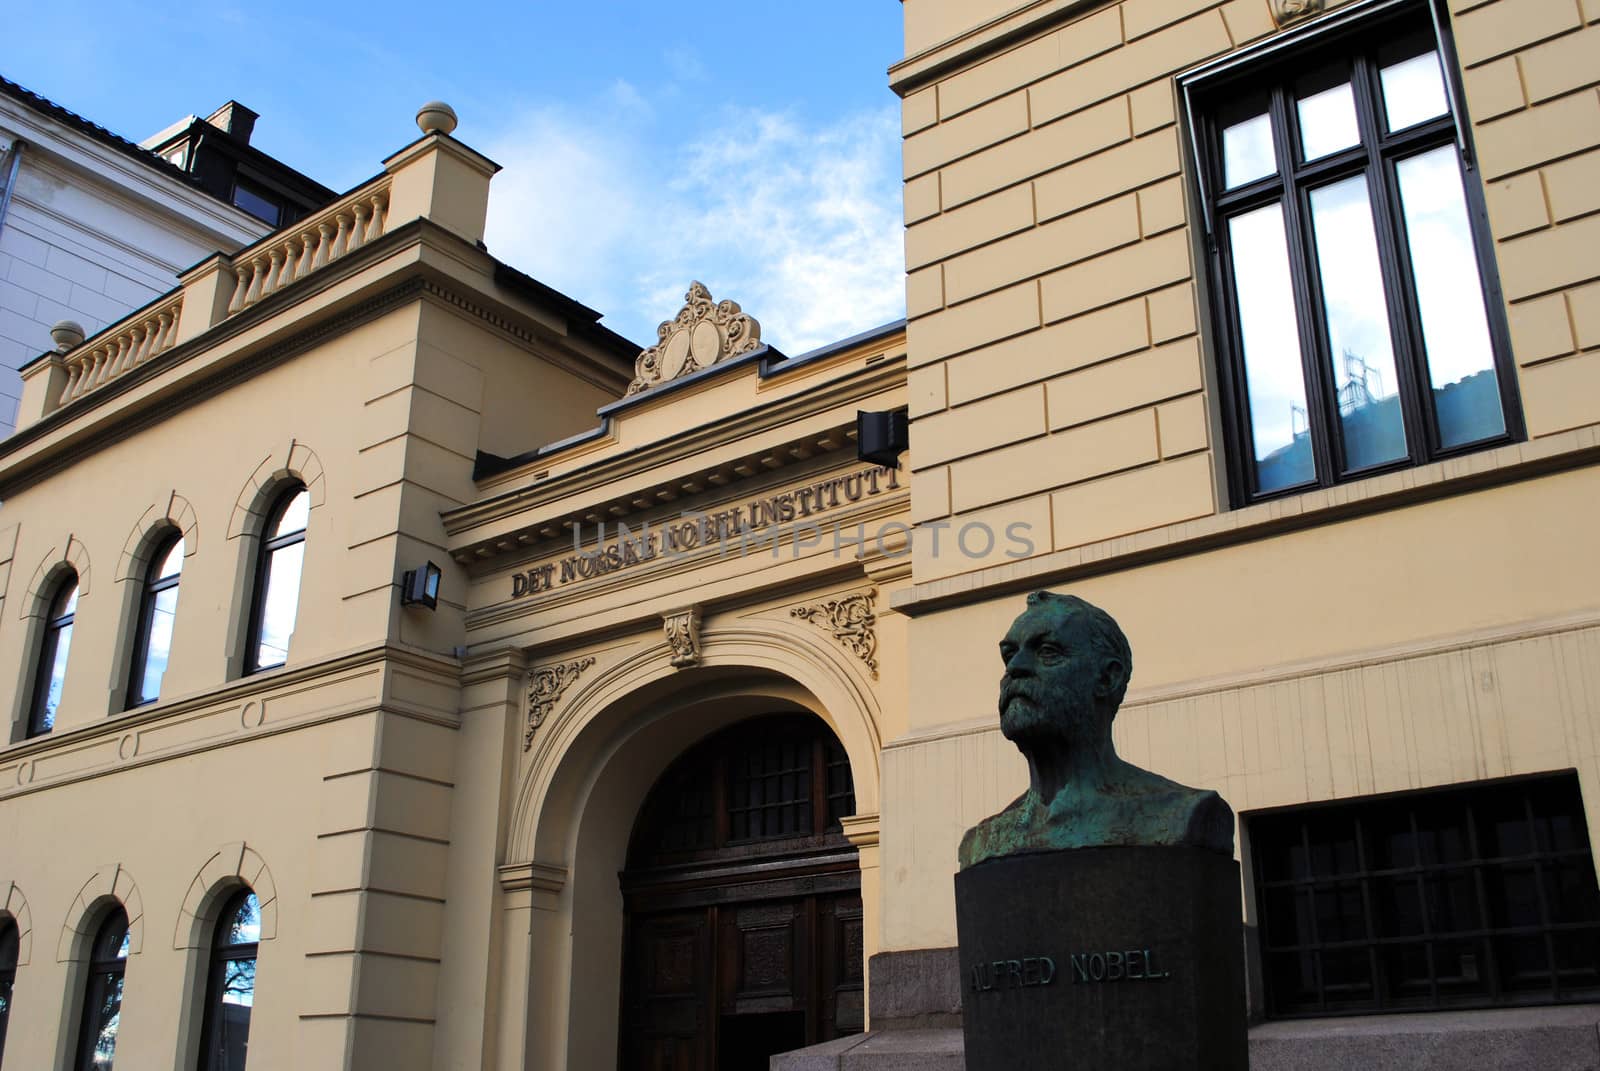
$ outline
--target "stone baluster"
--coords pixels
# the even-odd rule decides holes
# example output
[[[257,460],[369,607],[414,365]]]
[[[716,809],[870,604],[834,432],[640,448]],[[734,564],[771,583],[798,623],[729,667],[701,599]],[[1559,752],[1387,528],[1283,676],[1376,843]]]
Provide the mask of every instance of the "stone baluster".
[[[352,252],[365,244],[369,228],[370,214],[370,207],[362,201],[357,201],[352,206],[352,212],[354,219],[352,227],[351,239],[348,250]]]
[[[159,318],[161,326],[161,330],[156,349],[157,354],[172,347],[177,331],[182,306],[175,306],[169,310],[161,312]]]
[[[269,263],[266,282],[264,285],[261,297],[265,298],[279,289],[281,282],[280,278],[284,259],[284,250],[280,247],[276,247],[268,252]]]
[[[238,312],[245,306],[247,294],[254,277],[253,266],[248,262],[233,265],[236,282],[233,294],[227,307],[227,316]]]
[[[74,398],[83,377],[84,368],[81,359],[70,364],[67,370],[67,380],[61,394],[62,404]]]
[[[133,326],[125,333],[123,350],[115,374],[119,375],[135,366],[143,360],[148,348],[155,340],[148,321]]]
[[[323,267],[329,262],[336,232],[336,228],[331,222],[324,220],[318,224],[319,239],[314,260],[312,266],[313,270]]]
[[[384,228],[386,208],[386,197],[381,191],[370,196],[371,218],[365,241],[369,243],[384,234]]]
[[[301,244],[301,255],[297,258],[294,275],[296,279],[302,278],[312,270],[315,253],[316,231],[307,229],[298,237]]]
[[[261,299],[266,281],[265,274],[269,259],[264,255],[258,255],[250,262],[250,285],[241,307],[248,307]]]
[[[352,217],[348,212],[340,211],[336,217],[338,229],[335,238],[334,245],[329,257],[330,261],[343,256],[348,250]]]

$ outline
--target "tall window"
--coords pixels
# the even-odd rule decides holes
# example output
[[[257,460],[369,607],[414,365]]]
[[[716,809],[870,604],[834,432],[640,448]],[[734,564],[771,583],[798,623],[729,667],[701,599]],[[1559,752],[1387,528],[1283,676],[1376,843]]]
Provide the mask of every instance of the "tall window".
[[[159,698],[161,684],[168,662],[178,597],[178,588],[185,550],[184,540],[180,534],[174,532],[156,546],[146,580],[141,602],[129,688],[128,705],[132,707],[152,702]]]
[[[1260,916],[1268,1013],[1283,1016],[1592,1000],[1600,996],[1600,896],[1577,777],[1570,773],[1251,816],[1247,821]]]
[[[11,919],[0,921],[0,1064],[3,1064],[5,1042],[15,976],[18,959],[19,941],[18,928]]]
[[[1426,3],[1399,4],[1277,51],[1261,63],[1242,64],[1192,83],[1213,254],[1212,269],[1233,482],[1238,501],[1327,485],[1507,441],[1521,433],[1477,182],[1466,180],[1447,64]]]
[[[78,577],[70,573],[58,583],[48,611],[40,647],[33,701],[31,705],[28,732],[29,737],[50,732],[54,726],[66,673],[78,596]]]
[[[305,487],[297,485],[281,495],[269,512],[260,547],[246,669],[249,673],[285,664],[296,619],[310,502]]]
[[[255,984],[257,952],[260,933],[259,905],[255,894],[246,888],[229,899],[219,917],[213,939],[202,1036],[200,1071],[241,1071],[245,1067]]]
[[[112,1071],[119,1026],[126,959],[129,951],[128,917],[122,907],[117,906],[102,921],[92,944],[88,978],[86,983],[75,1067],[76,1071]]]

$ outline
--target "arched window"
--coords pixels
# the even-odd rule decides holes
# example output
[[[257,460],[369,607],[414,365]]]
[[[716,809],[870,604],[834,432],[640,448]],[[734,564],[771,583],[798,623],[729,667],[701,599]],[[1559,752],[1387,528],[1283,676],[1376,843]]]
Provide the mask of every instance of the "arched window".
[[[181,534],[173,532],[156,546],[146,578],[141,601],[129,687],[128,706],[133,707],[152,702],[159,698],[162,680],[167,667],[179,592],[178,588],[186,544]]]
[[[247,673],[283,665],[286,661],[296,617],[310,504],[309,493],[298,483],[279,496],[269,514],[262,535],[257,568],[255,595],[245,669]]]
[[[57,583],[55,594],[51,601],[40,648],[33,703],[30,712],[28,735],[35,736],[47,733],[53,728],[65,678],[78,594],[78,578],[75,573],[70,573]]]
[[[246,888],[232,896],[224,905],[213,936],[208,979],[199,1071],[241,1071],[245,1067],[255,984],[257,951],[260,934],[260,914],[257,896]]]
[[[3,1063],[6,1033],[11,1003],[11,997],[18,959],[19,943],[18,928],[11,919],[0,921],[0,1063]]]
[[[129,951],[128,917],[122,907],[117,905],[102,921],[91,947],[89,971],[85,986],[83,1009],[75,1066],[76,1071],[108,1071],[112,1068],[119,1027],[126,959]]]

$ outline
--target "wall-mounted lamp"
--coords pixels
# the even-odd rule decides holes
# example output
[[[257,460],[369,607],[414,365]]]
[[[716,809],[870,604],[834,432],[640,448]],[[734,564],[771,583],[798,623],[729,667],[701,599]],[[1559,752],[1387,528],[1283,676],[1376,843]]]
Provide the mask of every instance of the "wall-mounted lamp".
[[[898,468],[899,454],[909,448],[908,412],[906,408],[888,411],[857,411],[857,435],[858,456],[860,460],[873,462],[885,468]]]
[[[441,568],[429,560],[422,568],[407,571],[403,574],[401,601],[401,606],[421,606],[431,610],[436,608],[441,575]]]

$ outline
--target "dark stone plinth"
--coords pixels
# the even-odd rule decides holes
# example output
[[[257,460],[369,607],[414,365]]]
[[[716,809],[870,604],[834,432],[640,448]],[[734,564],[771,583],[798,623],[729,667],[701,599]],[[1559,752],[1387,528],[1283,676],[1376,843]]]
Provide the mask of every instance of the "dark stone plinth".
[[[1140,1071],[1245,1071],[1248,1067],[1239,867],[1231,858],[1200,849],[1168,847],[1109,847],[1020,855],[991,860],[959,873],[955,880],[967,1071],[1034,1071],[1077,1067]]]

